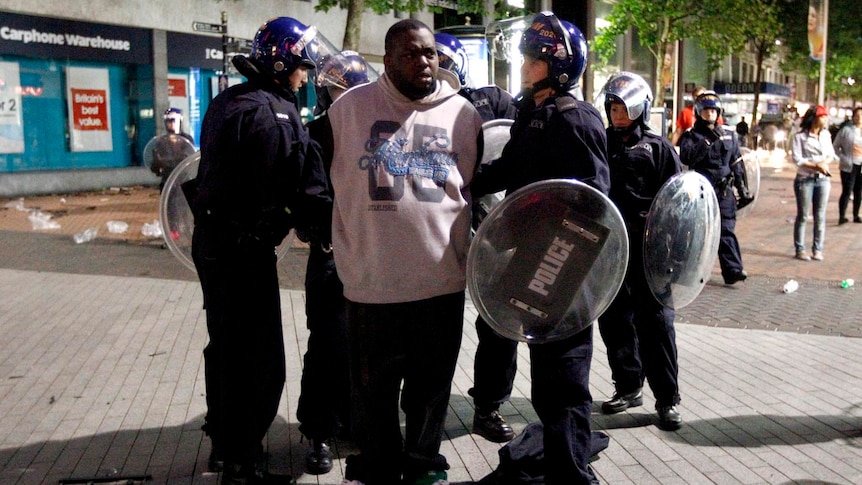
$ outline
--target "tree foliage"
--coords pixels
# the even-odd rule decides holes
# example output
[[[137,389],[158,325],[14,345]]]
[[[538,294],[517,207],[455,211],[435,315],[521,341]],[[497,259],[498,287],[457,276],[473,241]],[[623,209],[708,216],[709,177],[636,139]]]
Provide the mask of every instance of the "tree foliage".
[[[347,10],[347,22],[342,49],[358,50],[361,33],[361,21],[365,10],[369,9],[377,14],[386,14],[393,11],[409,13],[419,12],[425,10],[439,13],[443,8],[437,4],[443,4],[447,6],[456,8],[458,13],[475,13],[486,14],[485,0],[471,0],[445,1],[440,2],[419,0],[319,0],[314,10],[326,12],[336,7]]]
[[[829,0],[829,15],[826,57],[826,94],[833,99],[842,98],[862,102],[862,43],[862,3],[857,0]],[[820,63],[810,59],[806,26],[807,11],[809,3],[807,0],[783,0],[779,13],[785,26],[785,40],[790,49],[790,53],[785,60],[784,66],[786,70],[802,73],[811,79],[819,79]]]
[[[614,7],[607,19],[609,26],[600,32],[592,44],[600,63],[607,63],[615,52],[617,37],[634,28],[642,44],[654,55],[656,69],[654,73],[658,102],[662,101],[664,89],[658,89],[659,72],[664,58],[672,57],[675,42],[685,39],[694,39],[707,52],[707,68],[711,71],[717,69],[728,55],[742,50],[748,42],[757,39],[768,57],[778,33],[778,25],[772,5],[776,0],[712,0],[708,2],[688,0],[620,0]]]
[[[664,90],[658,88],[662,60],[673,53],[674,43],[685,36],[688,31],[693,17],[692,13],[699,7],[699,2],[691,0],[620,0],[605,19],[608,24],[591,43],[591,48],[596,54],[599,65],[608,63],[616,49],[617,37],[633,29],[637,31],[641,44],[649,50],[655,59],[654,84],[654,91],[657,95],[657,105],[662,103]]]

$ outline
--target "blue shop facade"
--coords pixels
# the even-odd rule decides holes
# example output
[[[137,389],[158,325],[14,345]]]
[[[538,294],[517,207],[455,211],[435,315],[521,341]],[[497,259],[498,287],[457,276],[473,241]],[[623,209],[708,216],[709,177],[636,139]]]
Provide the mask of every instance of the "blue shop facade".
[[[218,91],[218,78],[224,66],[223,37],[216,35],[199,35],[0,12],[0,195],[21,195],[88,188],[63,186],[62,177],[74,173],[79,180],[83,171],[106,180],[93,186],[111,184],[111,176],[125,171],[124,177],[116,177],[119,184],[128,182],[130,172],[147,172],[142,165],[142,153],[147,141],[164,132],[161,114],[169,107],[181,108],[184,114],[184,130],[198,140],[201,120],[210,101]],[[150,180],[146,174],[131,179]]]

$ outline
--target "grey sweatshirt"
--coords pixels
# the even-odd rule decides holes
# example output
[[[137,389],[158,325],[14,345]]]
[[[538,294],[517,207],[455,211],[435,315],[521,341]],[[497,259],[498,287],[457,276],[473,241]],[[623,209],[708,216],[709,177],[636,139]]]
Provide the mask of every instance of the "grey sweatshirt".
[[[440,68],[435,92],[414,102],[399,92],[384,73],[376,82],[354,88],[342,95],[329,109],[335,143],[331,174],[335,198],[332,227],[334,257],[347,299],[362,303],[395,303],[421,300],[465,290],[465,271],[470,229],[470,200],[468,187],[481,154],[482,121],[477,111],[466,99],[458,95],[459,83],[456,76]]]

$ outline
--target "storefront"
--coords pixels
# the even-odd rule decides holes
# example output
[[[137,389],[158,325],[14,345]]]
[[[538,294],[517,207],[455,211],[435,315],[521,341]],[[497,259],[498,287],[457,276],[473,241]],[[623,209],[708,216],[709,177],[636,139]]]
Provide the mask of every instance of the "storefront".
[[[217,88],[218,73],[223,67],[222,36],[196,35],[0,12],[0,175],[7,181],[0,184],[0,194],[44,192],[45,187],[22,187],[20,183],[12,184],[17,188],[2,190],[12,178],[50,174],[54,178],[84,170],[109,179],[112,171],[141,168],[142,151],[147,142],[162,129],[162,113],[168,106],[182,109],[185,118],[184,129],[198,139],[201,119]]]
[[[723,107],[727,121],[734,124],[738,122],[744,115],[749,123],[753,120],[751,115],[754,111],[754,96],[756,84],[752,82],[738,83],[729,83],[715,81],[713,89],[721,96]],[[761,82],[760,86],[758,117],[758,121],[765,123],[781,124],[784,118],[789,115],[788,110],[792,101],[792,92],[789,86],[766,82]]]

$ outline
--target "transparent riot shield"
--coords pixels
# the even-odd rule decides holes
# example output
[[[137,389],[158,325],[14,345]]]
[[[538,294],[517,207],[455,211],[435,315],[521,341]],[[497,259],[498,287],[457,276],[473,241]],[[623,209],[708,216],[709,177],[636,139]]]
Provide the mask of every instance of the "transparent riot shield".
[[[521,57],[518,46],[523,33],[529,26],[534,16],[530,15],[505,19],[492,22],[487,25],[485,35],[490,55],[489,57],[490,65],[489,70],[490,76],[489,83],[497,85],[512,93],[520,92],[521,86],[520,61]]]
[[[196,177],[200,160],[200,152],[196,152],[179,163],[168,178],[162,191],[159,204],[160,223],[166,244],[172,253],[180,262],[193,271],[196,271],[191,253],[192,239],[194,228],[194,218],[188,202],[183,192],[182,185]],[[279,261],[285,256],[292,245],[295,232],[292,231],[276,249]]]
[[[628,237],[621,214],[608,198],[596,189],[576,180],[548,180],[529,185],[509,195],[494,208],[479,228],[472,242],[468,256],[467,276],[470,295],[480,314],[500,335],[515,340],[533,343],[544,343],[559,340],[576,334],[592,324],[608,307],[622,284],[628,260]]]
[[[744,217],[750,213],[757,201],[760,188],[760,182],[761,174],[759,161],[756,152],[742,146],[741,151],[742,156],[734,163],[743,163],[745,182],[753,199],[749,204],[737,209],[737,217]]]
[[[676,174],[666,181],[653,200],[647,219],[643,245],[644,268],[648,284],[655,298],[664,306],[679,309],[692,302],[702,290],[712,271],[717,255],[720,232],[720,219],[717,196],[711,184],[705,177],[694,171],[687,171]]]
[[[505,146],[508,142],[510,138],[510,129],[514,122],[508,119],[498,119],[483,123],[484,150],[481,162],[483,164],[487,163],[500,157]],[[493,194],[489,194],[482,197],[475,201],[473,208],[473,227],[475,231],[494,206],[503,200],[506,192],[502,191]]]
[[[144,165],[157,175],[162,175],[169,174],[185,159],[195,153],[196,149],[190,140],[178,134],[171,133],[152,138],[145,147],[143,153],[143,161]]]

